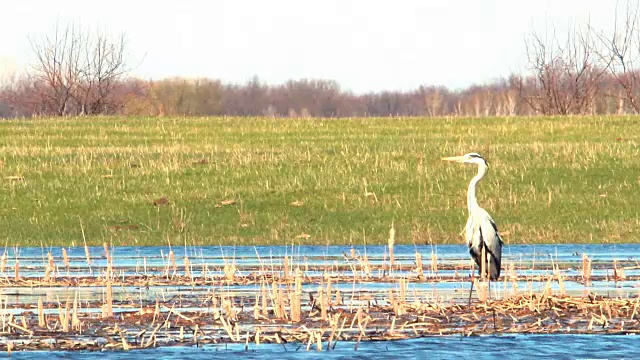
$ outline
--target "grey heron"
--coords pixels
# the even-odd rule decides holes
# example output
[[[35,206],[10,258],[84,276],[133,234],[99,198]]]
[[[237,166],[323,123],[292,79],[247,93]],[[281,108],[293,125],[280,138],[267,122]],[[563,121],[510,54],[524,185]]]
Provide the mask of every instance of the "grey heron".
[[[467,245],[471,256],[479,268],[479,273],[482,279],[487,277],[491,280],[498,280],[501,268],[501,258],[503,242],[499,234],[498,229],[496,224],[488,212],[479,206],[476,197],[476,187],[478,183],[484,176],[488,169],[488,164],[482,156],[476,153],[469,153],[461,156],[447,157],[441,159],[443,160],[461,163],[476,164],[478,167],[478,173],[472,179],[469,184],[467,194],[467,204],[469,215],[465,228]]]

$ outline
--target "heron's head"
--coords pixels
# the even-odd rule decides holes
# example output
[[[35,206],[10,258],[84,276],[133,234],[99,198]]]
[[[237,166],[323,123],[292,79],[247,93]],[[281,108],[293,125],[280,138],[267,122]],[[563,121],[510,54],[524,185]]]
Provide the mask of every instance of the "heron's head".
[[[442,158],[442,160],[455,162],[462,163],[467,163],[488,166],[487,162],[486,161],[480,154],[476,153],[470,153],[463,155],[459,156],[447,157]]]

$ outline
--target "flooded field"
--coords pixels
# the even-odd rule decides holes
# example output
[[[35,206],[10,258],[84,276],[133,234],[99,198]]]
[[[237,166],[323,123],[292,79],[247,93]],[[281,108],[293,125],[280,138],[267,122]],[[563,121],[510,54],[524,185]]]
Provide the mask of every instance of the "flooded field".
[[[110,350],[111,359],[127,355],[118,351],[136,350],[139,356],[208,358],[242,352],[262,359],[277,353],[279,358],[311,349],[307,356],[322,351],[324,357],[358,356],[395,357],[401,351],[403,355],[449,357],[461,350],[481,359],[497,356],[506,348],[510,357],[526,356],[531,351],[565,351],[573,357],[618,357],[637,357],[640,341],[633,335],[640,331],[639,312],[640,245],[566,245],[506,246],[503,255],[503,270],[500,281],[489,283],[476,279],[471,295],[470,261],[465,246],[378,246],[356,247],[343,246],[217,247],[106,247],[93,248],[6,248],[0,260],[0,349],[28,359],[37,356],[40,350],[56,350],[56,356],[93,357],[92,353],[83,351]],[[609,353],[597,354],[585,351],[595,344]]]

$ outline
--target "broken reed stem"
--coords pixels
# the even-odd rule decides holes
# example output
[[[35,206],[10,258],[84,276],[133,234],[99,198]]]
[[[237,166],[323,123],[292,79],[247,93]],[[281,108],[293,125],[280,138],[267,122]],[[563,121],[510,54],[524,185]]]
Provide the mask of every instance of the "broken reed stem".
[[[64,311],[62,308],[60,303],[58,308],[59,312],[59,321],[61,325],[61,328],[62,332],[68,332],[69,330],[70,305],[70,300],[68,297],[66,301]]]
[[[288,256],[284,256],[283,263],[283,276],[284,280],[288,280],[289,278],[289,260]]]
[[[422,255],[418,252],[417,251],[415,255],[416,257],[416,274],[418,278],[422,278],[424,276],[422,259]]]
[[[224,269],[223,270],[225,275],[225,279],[229,282],[233,282],[235,277],[235,274],[237,270],[237,268],[234,263],[228,264],[225,263]]]
[[[561,296],[565,296],[566,295],[566,291],[564,283],[564,278],[560,272],[559,268],[558,267],[554,265],[554,271],[556,278],[558,282],[559,290],[559,292]]]
[[[176,274],[177,270],[177,265],[175,260],[175,256],[173,250],[171,249],[169,253],[169,260],[172,271],[172,276]]]
[[[401,304],[407,303],[406,302],[406,294],[407,280],[404,278],[400,278],[399,281],[399,286],[400,300]]]
[[[80,329],[80,322],[78,316],[78,291],[76,291],[75,294],[73,306],[73,313],[71,321],[71,326],[73,330],[79,331]]]
[[[268,301],[267,292],[268,294],[266,282],[263,281],[261,285],[261,293],[262,305],[261,303],[262,316],[266,318],[268,317]]]
[[[301,318],[301,306],[302,284],[302,280],[300,275],[296,274],[295,280],[294,291],[290,294],[291,320],[294,322],[300,322]]]
[[[68,271],[70,267],[70,263],[67,252],[65,248],[62,248],[63,263],[65,267],[66,270]]]
[[[327,314],[326,297],[324,293],[323,285],[321,284],[318,289],[318,301],[320,305],[321,311],[321,320],[326,322],[327,318]]]
[[[184,258],[184,271],[185,277],[190,279],[192,278],[190,268],[190,261],[188,257],[186,255]]]
[[[361,263],[361,269],[363,273],[363,277],[368,280],[371,276],[371,266],[368,259],[368,256],[365,254]]]
[[[582,276],[584,281],[587,281],[591,279],[591,259],[585,254],[587,253],[583,253],[582,260]]]
[[[39,298],[38,301],[38,326],[42,328],[44,328],[46,325],[44,311],[42,298]]]
[[[104,306],[103,317],[107,318],[109,317],[113,317],[113,301],[112,286],[111,279],[109,278],[107,279],[106,288],[106,297]]]
[[[55,264],[53,258],[53,257],[49,251],[48,256],[48,261],[47,265],[45,269],[45,275],[43,281],[46,282],[50,282],[52,279],[51,274],[54,273],[55,269]]]
[[[431,271],[434,277],[437,277],[438,269],[438,263],[436,254],[433,251],[431,254]]]
[[[622,280],[626,279],[625,271],[623,267],[618,267],[618,263],[617,260],[614,260],[613,265],[614,279],[618,280],[618,279]]]

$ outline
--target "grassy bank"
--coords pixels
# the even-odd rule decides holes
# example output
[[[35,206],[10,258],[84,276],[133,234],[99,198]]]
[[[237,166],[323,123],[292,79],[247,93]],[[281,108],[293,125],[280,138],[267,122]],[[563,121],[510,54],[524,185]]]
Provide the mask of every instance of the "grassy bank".
[[[397,243],[459,243],[466,218],[466,185],[475,172],[475,167],[442,162],[439,157],[477,151],[488,159],[491,169],[478,191],[479,202],[494,215],[507,243],[631,242],[640,240],[640,120],[636,118],[560,118],[283,120],[210,118],[144,119],[87,118],[0,122],[0,166],[2,189],[0,204],[0,241],[10,246],[72,245],[95,244],[110,242],[116,245],[204,244],[385,243],[390,225],[394,222]]]

